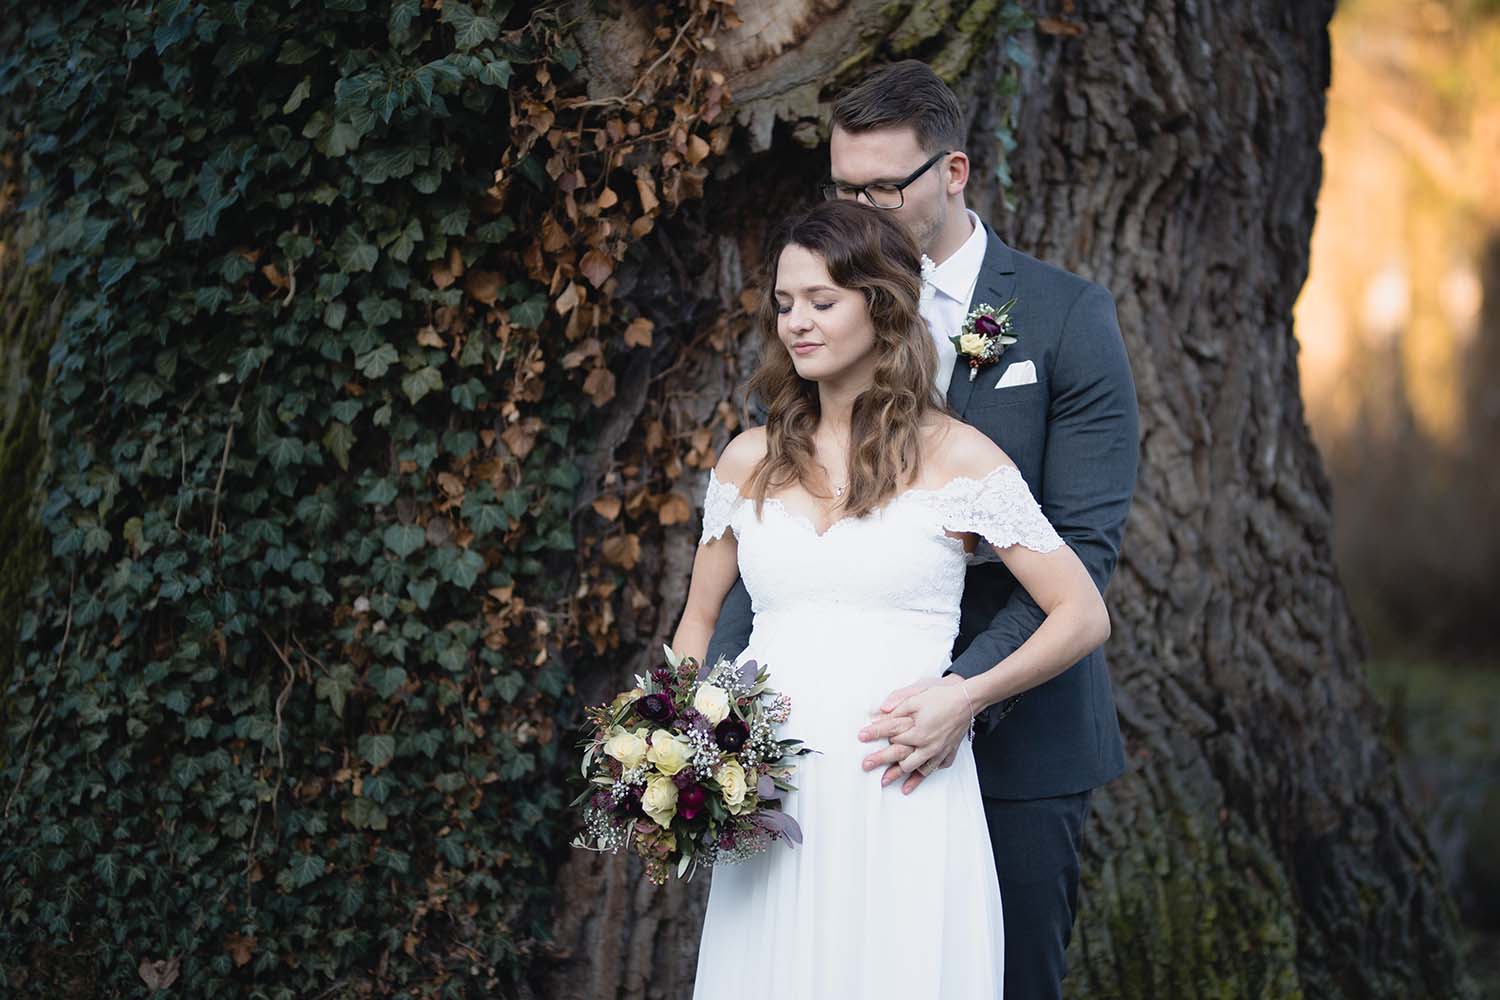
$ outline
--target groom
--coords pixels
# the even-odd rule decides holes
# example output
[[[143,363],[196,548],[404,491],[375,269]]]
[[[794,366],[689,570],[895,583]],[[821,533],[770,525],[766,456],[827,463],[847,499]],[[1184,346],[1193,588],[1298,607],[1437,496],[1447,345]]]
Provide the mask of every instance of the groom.
[[[940,356],[937,386],[956,415],[988,434],[1014,461],[1046,514],[1104,591],[1114,567],[1136,476],[1138,452],[1136,398],[1111,295],[1097,284],[1012,250],[964,204],[969,173],[962,112],[952,91],[923,63],[907,60],[881,69],[841,96],[834,104],[827,197],[854,198],[893,213],[934,263],[922,305]],[[1027,690],[1017,677],[1019,698],[981,713],[974,750],[1001,890],[1005,920],[1005,996],[1025,1000],[1060,997],[1077,898],[1080,840],[1092,790],[1123,772],[1123,751],[1103,651],[1098,650],[1059,675]],[[977,675],[1007,659],[1038,627],[1045,615],[1000,563],[987,563],[969,569],[950,673],[893,692],[858,738],[885,745],[866,758],[866,769],[884,767],[883,783],[903,779],[902,792],[911,794],[931,770],[950,764],[967,727],[967,716],[937,737],[914,739],[901,702],[925,686]],[[1013,297],[1014,345],[970,379],[970,363],[948,341],[979,304],[1001,305]],[[752,617],[748,593],[740,581],[726,598],[707,655],[708,662],[740,652],[748,643]]]

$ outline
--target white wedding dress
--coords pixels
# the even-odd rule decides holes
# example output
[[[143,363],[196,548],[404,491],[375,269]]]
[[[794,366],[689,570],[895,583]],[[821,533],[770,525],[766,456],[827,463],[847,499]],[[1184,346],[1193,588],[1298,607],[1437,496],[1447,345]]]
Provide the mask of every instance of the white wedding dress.
[[[755,616],[748,647],[737,660],[755,659],[768,668],[772,687],[792,697],[792,711],[780,734],[802,740],[821,753],[803,757],[785,806],[800,824],[805,841],[798,847],[779,842],[752,860],[714,868],[697,964],[694,1000],[838,1000],[996,1000],[1003,990],[1003,925],[999,888],[970,744],[963,740],[954,766],[934,772],[908,797],[897,783],[881,788],[881,769],[865,773],[860,761],[885,744],[858,742],[857,733],[888,693],[925,675],[939,676],[950,662],[967,565],[972,558],[946,530],[979,534],[981,554],[1014,544],[1049,552],[1062,544],[1014,466],[1002,465],[981,479],[958,478],[939,488],[908,490],[865,517],[840,519],[819,536],[810,522],[769,498],[758,519],[752,502],[711,472],[705,503],[703,542],[734,530],[740,569]]]

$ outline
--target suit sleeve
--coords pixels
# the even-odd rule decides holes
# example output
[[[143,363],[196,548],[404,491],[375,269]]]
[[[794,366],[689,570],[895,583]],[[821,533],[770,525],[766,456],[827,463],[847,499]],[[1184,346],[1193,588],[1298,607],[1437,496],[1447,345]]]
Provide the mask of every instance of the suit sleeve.
[[[742,578],[737,578],[733,586],[724,599],[706,654],[706,662],[710,664],[716,663],[721,656],[733,660],[748,646],[753,620],[751,601]]]
[[[1065,318],[1050,378],[1052,386],[1046,443],[1042,461],[1041,502],[1043,513],[1078,556],[1102,594],[1115,566],[1137,475],[1139,418],[1135,390],[1111,295],[1100,285],[1089,283],[1078,296]],[[989,670],[1016,650],[1039,626],[1046,616],[1022,587],[1016,587],[1010,599],[948,669],[969,678]],[[992,706],[978,720],[986,733],[997,725],[1000,713]]]

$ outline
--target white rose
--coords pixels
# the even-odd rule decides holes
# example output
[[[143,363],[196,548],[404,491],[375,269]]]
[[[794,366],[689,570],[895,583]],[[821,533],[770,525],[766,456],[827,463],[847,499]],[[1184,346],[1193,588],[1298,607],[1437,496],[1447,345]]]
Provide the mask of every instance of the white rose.
[[[605,743],[603,748],[605,753],[618,761],[627,769],[638,767],[646,758],[649,746],[643,736],[645,729],[632,732],[622,727],[616,727],[612,734]]]
[[[693,707],[715,725],[723,721],[729,713],[729,695],[724,689],[714,685],[704,684],[698,690],[694,699]]]
[[[963,353],[971,355],[980,355],[985,351],[986,345],[985,338],[975,332],[960,336],[959,350]]]
[[[646,758],[664,775],[671,776],[676,774],[687,765],[691,744],[684,738],[675,737],[668,730],[658,729],[652,733],[650,748]]]
[[[664,829],[668,828],[672,819],[676,813],[678,790],[670,778],[658,775],[649,779],[641,800],[642,808],[651,819]]]
[[[745,772],[738,761],[731,759],[720,765],[715,775],[715,780],[720,786],[724,803],[731,813],[738,815],[744,808],[748,791]]]

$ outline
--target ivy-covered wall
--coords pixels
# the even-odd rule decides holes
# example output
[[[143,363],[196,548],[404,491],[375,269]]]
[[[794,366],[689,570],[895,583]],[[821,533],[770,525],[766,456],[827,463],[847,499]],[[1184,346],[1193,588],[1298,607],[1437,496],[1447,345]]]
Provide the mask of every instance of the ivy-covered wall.
[[[6,151],[21,166],[21,212],[39,231],[23,262],[62,303],[44,403],[51,461],[45,474],[39,595],[25,604],[0,760],[0,992],[17,996],[266,996],[505,996],[546,927],[551,853],[565,839],[557,768],[569,749],[555,726],[579,662],[606,654],[638,523],[656,526],[680,515],[681,497],[642,487],[625,506],[607,491],[578,512],[574,492],[615,384],[609,364],[652,343],[651,323],[612,302],[614,266],[660,213],[702,190],[706,159],[724,148],[722,82],[693,65],[694,40],[733,19],[715,0],[661,5],[661,58],[630,95],[590,100],[559,9],[486,0],[146,0],[128,5],[79,2],[7,7],[0,31],[0,95]]]

